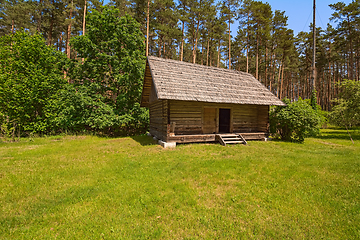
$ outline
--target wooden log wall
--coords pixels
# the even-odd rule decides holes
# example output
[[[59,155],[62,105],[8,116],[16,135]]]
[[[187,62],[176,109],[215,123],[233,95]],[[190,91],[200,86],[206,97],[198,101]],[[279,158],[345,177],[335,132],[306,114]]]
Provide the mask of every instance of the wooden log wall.
[[[269,130],[269,106],[265,105],[258,105],[257,108],[257,121],[258,121],[257,125],[257,130],[260,132],[268,132]]]
[[[258,118],[257,109],[258,105],[234,105],[233,112],[233,131],[236,132],[240,133],[251,132],[257,132],[258,130],[258,125],[257,116]]]
[[[170,123],[176,122],[175,131],[175,135],[182,135],[199,134],[210,133],[211,126],[204,125],[209,123],[209,119],[206,117],[208,113],[213,111],[214,107],[216,110],[216,124],[215,128],[217,133],[219,121],[218,117],[219,113],[219,108],[231,109],[231,124],[230,131],[233,132],[243,133],[248,132],[268,132],[268,112],[269,108],[268,106],[248,105],[231,104],[209,103],[202,102],[182,101],[169,100]]]
[[[150,134],[157,137],[157,138],[162,140],[165,141],[167,140],[167,136],[168,116],[168,100],[157,100],[159,101],[154,101],[149,104],[150,124]]]
[[[178,101],[170,100],[170,122],[176,122],[175,129],[175,135],[199,134],[202,134],[202,103],[197,102],[185,101]]]

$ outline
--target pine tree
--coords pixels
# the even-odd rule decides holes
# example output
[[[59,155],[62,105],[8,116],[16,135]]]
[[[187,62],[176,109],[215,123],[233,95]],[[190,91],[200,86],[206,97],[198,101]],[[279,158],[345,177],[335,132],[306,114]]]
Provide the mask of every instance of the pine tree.
[[[227,20],[228,24],[228,68],[231,69],[231,31],[230,29],[231,23],[235,22],[233,20],[235,17],[236,19],[236,15],[237,11],[236,10],[239,5],[239,1],[237,0],[223,0],[221,4],[221,13],[223,17]]]

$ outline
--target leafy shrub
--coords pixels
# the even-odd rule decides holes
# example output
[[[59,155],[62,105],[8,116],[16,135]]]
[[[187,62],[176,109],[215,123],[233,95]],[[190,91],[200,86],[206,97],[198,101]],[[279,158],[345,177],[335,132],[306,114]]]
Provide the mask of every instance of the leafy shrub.
[[[147,112],[140,108],[139,104],[135,105],[130,113],[118,115],[111,105],[105,103],[105,97],[97,93],[96,85],[88,87],[81,85],[77,86],[70,84],[60,91],[53,99],[47,110],[47,117],[49,118],[52,129],[60,132],[67,131],[75,132],[90,131],[100,132],[112,135],[128,135],[138,131],[143,133],[148,124],[148,112]]]
[[[301,99],[295,102],[291,102],[287,99],[282,100],[288,105],[286,106],[277,106],[272,108],[270,112],[270,131],[274,136],[286,141],[303,142],[305,137],[312,136],[318,134],[320,130],[321,118],[317,111],[312,109],[312,107],[305,101]]]
[[[53,129],[76,131],[87,130],[100,130],[112,126],[116,120],[116,115],[111,107],[103,102],[103,97],[100,95],[84,86],[79,85],[76,89],[74,85],[68,85],[58,93],[56,97],[54,97],[52,103],[48,106],[47,115],[49,118]]]

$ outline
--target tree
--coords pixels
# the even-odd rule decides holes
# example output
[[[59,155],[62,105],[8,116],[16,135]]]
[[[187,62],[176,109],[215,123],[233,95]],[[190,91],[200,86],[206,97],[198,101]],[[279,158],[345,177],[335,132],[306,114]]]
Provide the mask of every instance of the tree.
[[[181,22],[181,34],[180,53],[180,61],[183,61],[184,53],[184,41],[185,23],[188,23],[189,21],[188,14],[189,10],[188,3],[189,0],[178,0],[179,3],[177,7],[177,11],[178,13],[179,19]]]
[[[233,18],[236,17],[236,10],[239,5],[239,1],[237,0],[223,0],[221,7],[221,13],[228,22],[228,68],[231,69],[231,33],[230,26],[232,22],[233,24]]]
[[[157,36],[157,47],[158,57],[162,56],[165,58],[173,58],[177,56],[176,51],[175,43],[181,38],[181,31],[178,26],[178,20],[177,11],[175,11],[175,4],[173,0],[156,0],[153,4],[153,18],[157,20],[154,23],[154,30]]]
[[[76,84],[86,86],[97,93],[105,97],[104,102],[113,108],[115,113],[121,116],[130,114],[137,111],[140,113],[145,110],[138,111],[142,88],[142,82],[145,65],[145,53],[144,36],[140,30],[139,25],[133,18],[128,15],[119,18],[119,10],[113,7],[105,6],[101,12],[96,10],[88,14],[87,19],[87,34],[75,37],[71,40],[71,45],[78,54],[78,58],[84,58],[84,62],[82,63],[75,59],[69,71],[69,75]]]
[[[31,14],[27,13],[33,13],[34,9],[32,4],[28,1],[20,0],[2,0],[0,3],[0,36],[2,36],[9,33],[13,33],[18,30],[21,30],[22,28],[30,30],[34,32],[34,26],[31,20]]]
[[[42,36],[38,34],[32,35],[23,31],[18,31],[14,34],[6,35],[0,38],[0,112],[6,116],[7,122],[12,124],[16,123],[19,130],[34,132],[44,132],[48,130],[49,126],[46,111],[49,101],[57,92],[62,87],[67,83],[63,76],[63,69],[66,57],[63,53],[55,51],[52,47],[46,46],[45,42]]]
[[[332,111],[329,116],[331,122],[339,126],[344,126],[348,127],[359,126],[360,124],[360,82],[352,80],[346,80],[342,82],[340,88],[341,92],[338,98],[334,100],[335,105]]]

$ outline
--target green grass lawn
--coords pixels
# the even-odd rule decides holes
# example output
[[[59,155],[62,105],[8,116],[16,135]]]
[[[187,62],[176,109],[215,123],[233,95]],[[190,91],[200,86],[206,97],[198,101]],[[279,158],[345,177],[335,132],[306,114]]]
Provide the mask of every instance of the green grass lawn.
[[[323,130],[320,137],[306,139],[304,144],[289,143],[273,141],[265,142],[251,142],[248,146],[240,145],[224,147],[218,144],[192,144],[180,145],[173,149],[164,149],[145,136],[118,138],[102,138],[90,136],[63,136],[43,138],[35,138],[33,142],[25,139],[17,143],[0,143],[0,239],[216,239],[360,239],[360,131],[351,131],[355,144],[351,143],[345,130]]]

